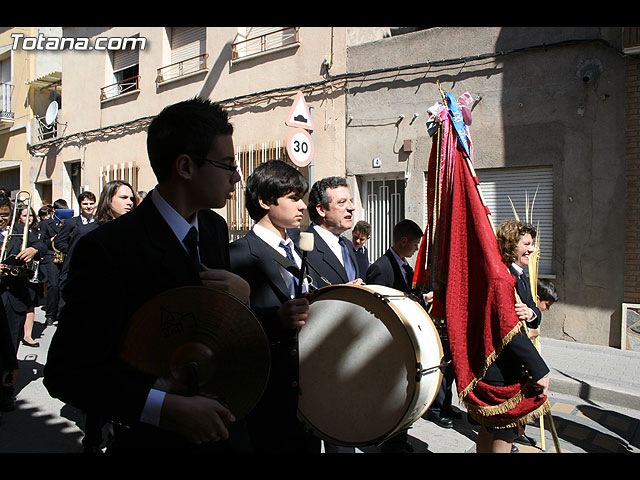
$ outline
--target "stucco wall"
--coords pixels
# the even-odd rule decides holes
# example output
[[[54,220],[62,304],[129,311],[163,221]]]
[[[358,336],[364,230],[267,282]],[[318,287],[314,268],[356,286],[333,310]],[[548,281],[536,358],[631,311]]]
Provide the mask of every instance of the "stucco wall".
[[[454,60],[448,65],[434,65],[377,76],[352,85],[347,96],[347,170],[357,175],[391,171],[412,173],[407,185],[406,215],[424,226],[424,175],[431,146],[425,127],[426,109],[440,99],[437,83],[457,97],[466,91],[482,99],[473,107],[473,121],[470,131],[474,144],[475,168],[547,165],[553,167],[554,211],[553,273],[560,300],[544,317],[544,336],[608,346],[619,344],[624,240],[624,61],[618,51],[601,40],[617,45],[616,30],[593,28],[464,28],[442,27],[348,48],[347,70],[352,73],[446,59]],[[405,155],[400,149],[404,139],[414,139],[416,147],[414,152]],[[382,159],[382,167],[374,170],[371,161],[375,156]],[[593,73],[588,82],[582,78],[588,69]],[[420,115],[411,122],[414,112]],[[405,117],[396,124],[400,114]]]

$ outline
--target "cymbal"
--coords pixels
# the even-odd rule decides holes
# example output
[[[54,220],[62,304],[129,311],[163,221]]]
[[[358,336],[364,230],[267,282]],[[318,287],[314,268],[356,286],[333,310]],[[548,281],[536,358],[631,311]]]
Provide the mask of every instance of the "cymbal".
[[[237,419],[244,418],[255,406],[264,392],[269,377],[271,364],[269,343],[265,331],[255,315],[248,307],[230,294],[203,286],[189,286],[168,290],[150,300],[139,309],[130,320],[120,352],[121,359],[138,370],[158,377],[155,388],[171,393],[186,395],[200,394],[216,397],[229,408]]]

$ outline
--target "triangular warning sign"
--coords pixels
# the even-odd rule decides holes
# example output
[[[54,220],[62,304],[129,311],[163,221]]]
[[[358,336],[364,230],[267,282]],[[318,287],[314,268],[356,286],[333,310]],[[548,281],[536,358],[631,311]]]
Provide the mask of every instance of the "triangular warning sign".
[[[285,123],[289,126],[303,128],[309,130],[313,130],[313,124],[309,110],[303,95],[301,91],[298,91]]]

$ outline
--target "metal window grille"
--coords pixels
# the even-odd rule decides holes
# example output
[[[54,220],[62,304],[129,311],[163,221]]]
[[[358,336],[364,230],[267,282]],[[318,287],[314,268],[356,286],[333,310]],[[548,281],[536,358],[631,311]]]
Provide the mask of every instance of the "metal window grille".
[[[230,237],[231,241],[242,237],[252,228],[253,222],[249,216],[245,206],[245,201],[244,192],[246,185],[246,180],[253,172],[256,167],[264,162],[272,160],[278,160],[287,161],[288,157],[284,143],[281,141],[274,141],[242,146],[236,149],[236,161],[242,178],[240,182],[236,183],[234,191],[230,200],[227,204],[227,220],[230,232]]]
[[[371,238],[368,245],[369,261],[373,262],[387,251],[391,245],[393,226],[404,218],[405,206],[405,183],[404,178],[396,178],[378,179],[372,178],[363,182],[364,187],[363,196],[363,204],[365,211],[365,220],[371,224],[372,229]]]
[[[122,162],[122,163],[106,165],[100,167],[100,193],[108,181],[109,182],[115,180],[123,180],[130,184],[136,193],[138,189],[138,177],[139,167],[133,162]]]

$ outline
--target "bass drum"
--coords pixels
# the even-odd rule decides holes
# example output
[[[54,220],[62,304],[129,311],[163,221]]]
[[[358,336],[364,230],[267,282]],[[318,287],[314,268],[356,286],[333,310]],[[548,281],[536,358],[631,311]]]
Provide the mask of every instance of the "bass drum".
[[[379,285],[333,285],[316,290],[311,296],[308,319],[299,332],[300,390],[298,413],[300,420],[320,438],[335,445],[352,446],[379,445],[400,431],[408,428],[425,413],[436,397],[442,380],[441,364],[444,356],[441,342],[433,322],[419,303],[401,291]]]

